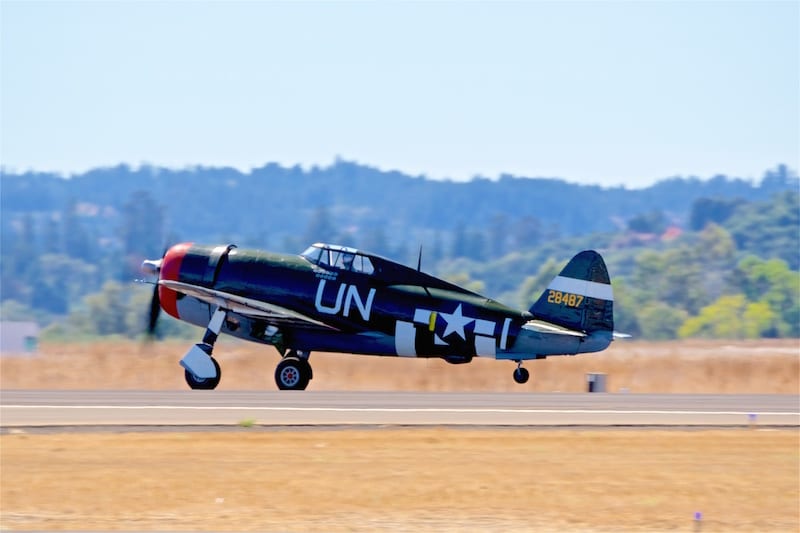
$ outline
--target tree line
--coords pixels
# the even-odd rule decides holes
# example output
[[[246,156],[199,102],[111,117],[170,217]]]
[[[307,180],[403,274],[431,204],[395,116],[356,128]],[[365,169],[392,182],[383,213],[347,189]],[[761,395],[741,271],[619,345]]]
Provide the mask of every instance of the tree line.
[[[766,173],[760,185],[717,179],[718,192],[728,183],[732,189],[717,196],[688,196],[684,190],[710,190],[706,182],[700,188],[691,180],[668,180],[651,189],[670,192],[663,200],[638,211],[609,215],[610,224],[589,225],[580,233],[563,224],[564,216],[549,219],[523,212],[503,211],[500,204],[485,219],[469,217],[469,211],[460,211],[456,221],[431,225],[410,224],[406,232],[397,229],[398,221],[405,223],[402,212],[384,212],[374,223],[366,224],[372,208],[326,201],[309,210],[299,209],[290,222],[292,231],[280,234],[278,250],[298,252],[313,241],[336,242],[366,249],[409,264],[415,264],[422,243],[423,269],[463,284],[506,303],[527,308],[564,263],[580,249],[593,248],[603,252],[615,283],[617,329],[643,338],[658,339],[701,336],[721,338],[798,337],[800,324],[800,215],[796,176],[784,167]],[[175,225],[174,202],[164,202],[153,190],[137,189],[104,204],[70,197],[61,204],[23,200],[21,183],[35,184],[41,177],[3,176],[0,245],[0,310],[4,319],[37,319],[54,336],[126,335],[133,338],[141,333],[152,287],[134,284],[142,259],[159,257],[167,245],[184,240],[226,242],[269,248],[259,240],[236,241],[244,233],[233,215],[216,201],[194,206],[194,210],[217,215],[216,232],[206,235],[186,221]],[[165,320],[162,335],[190,334],[191,329]],[[274,218],[265,213],[261,227],[250,231],[269,233]],[[476,189],[489,199],[494,182],[486,181]],[[406,177],[408,189],[417,191],[419,178]],[[604,195],[619,192],[601,190],[594,203],[602,203]],[[114,184],[95,183],[98,188],[114,189]],[[7,183],[13,183],[14,194],[6,195]],[[94,197],[111,198],[101,189]],[[413,194],[397,200],[413,202]],[[752,194],[735,196],[743,188]],[[641,191],[627,191],[641,198]],[[560,182],[549,189],[568,185]]]

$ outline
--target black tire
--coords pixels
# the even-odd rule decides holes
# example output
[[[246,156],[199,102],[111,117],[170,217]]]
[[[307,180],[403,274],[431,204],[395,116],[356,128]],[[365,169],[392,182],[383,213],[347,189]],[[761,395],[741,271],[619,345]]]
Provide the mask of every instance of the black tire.
[[[311,367],[307,360],[289,356],[282,359],[275,369],[275,380],[277,385],[280,390],[305,390],[311,378]]]
[[[516,383],[520,384],[524,384],[528,381],[530,376],[529,372],[526,368],[520,367],[514,370],[513,377]]]
[[[211,360],[215,367],[217,376],[213,378],[200,379],[196,377],[189,371],[185,369],[185,379],[190,388],[196,390],[212,390],[216,388],[220,382],[221,378],[221,369],[217,361],[211,356]]]

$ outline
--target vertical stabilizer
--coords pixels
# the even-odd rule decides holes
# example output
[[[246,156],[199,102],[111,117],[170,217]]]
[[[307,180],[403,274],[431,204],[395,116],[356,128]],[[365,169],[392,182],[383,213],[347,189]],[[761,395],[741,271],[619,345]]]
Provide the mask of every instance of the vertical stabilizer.
[[[613,331],[613,293],[607,268],[600,254],[591,250],[581,252],[574,256],[562,271],[550,283],[545,291],[530,309],[535,318],[572,329],[589,333],[600,330]]]

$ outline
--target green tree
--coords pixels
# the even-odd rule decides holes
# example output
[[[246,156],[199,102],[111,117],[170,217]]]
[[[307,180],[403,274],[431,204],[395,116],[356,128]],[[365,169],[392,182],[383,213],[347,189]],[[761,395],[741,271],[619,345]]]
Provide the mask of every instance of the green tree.
[[[32,283],[36,282],[37,276],[35,259],[38,254],[36,243],[35,221],[32,215],[28,213],[4,227],[3,236],[2,261],[0,261],[0,296],[3,300],[12,299],[26,305],[30,304],[32,291]]]
[[[676,338],[679,330],[684,323],[688,318],[688,313],[684,310],[671,307],[661,302],[649,302],[640,309],[638,323],[641,328],[641,333],[644,338],[656,340],[667,340]]]
[[[766,304],[758,302],[748,303],[744,294],[724,295],[713,303],[701,309],[699,315],[688,319],[681,327],[678,332],[680,337],[699,337],[733,339],[756,338],[764,336],[773,326],[774,315]]]
[[[505,214],[501,213],[497,213],[491,217],[489,224],[489,252],[493,259],[500,258],[507,252],[509,235],[508,220]]]
[[[446,255],[443,245],[443,240],[440,232],[435,230],[433,237],[433,241],[431,246],[426,248],[424,252],[426,257],[429,258],[424,262],[432,267],[439,263]]]
[[[366,251],[381,255],[387,255],[389,252],[388,240],[386,236],[385,225],[381,220],[368,226],[364,232],[364,237],[361,246]]]
[[[730,233],[722,227],[716,224],[712,223],[707,225],[699,232],[695,248],[695,253],[700,261],[707,266],[710,260],[717,264],[721,263],[726,264],[733,259],[736,251],[736,245],[734,240]]]
[[[30,321],[35,312],[32,308],[22,303],[13,300],[7,299],[0,304],[0,320],[7,321]]]
[[[46,219],[44,223],[45,226],[43,235],[42,250],[44,254],[58,254],[62,252],[61,238],[59,225],[57,220],[51,216]]]
[[[640,323],[639,311],[642,304],[638,301],[636,291],[621,279],[612,279],[614,299],[613,305],[614,321],[615,330],[636,337],[642,336],[642,329]]]
[[[92,294],[86,297],[84,301],[86,311],[85,318],[84,330],[97,335],[124,335],[128,333],[127,307],[128,295],[121,284],[110,280],[103,285],[101,292]]]
[[[685,245],[659,252],[648,250],[643,252],[637,256],[635,268],[633,274],[633,285],[639,290],[641,301],[659,301],[673,308],[682,309],[691,314],[697,313],[707,300],[706,294],[703,285],[703,264],[697,261],[693,250]]]
[[[305,234],[305,241],[309,244],[317,242],[330,243],[338,232],[334,224],[331,216],[328,210],[325,206],[320,206],[311,214]]]
[[[469,245],[466,233],[466,227],[463,222],[459,221],[456,225],[453,232],[452,249],[449,257],[456,258],[468,257],[468,247]]]
[[[710,223],[701,231],[697,234],[691,250],[693,264],[699,266],[696,282],[702,290],[703,304],[710,303],[728,291],[730,272],[735,268],[736,247],[735,243],[729,232],[720,226]]]
[[[774,330],[768,331],[769,336],[794,337],[800,336],[800,273],[790,270],[787,264],[779,259],[764,260],[753,256],[748,256],[738,264],[732,275],[732,285],[742,292],[749,302],[766,304],[774,317]]]
[[[656,210],[635,216],[628,221],[628,230],[640,233],[647,233],[660,234],[664,232],[667,227],[667,219],[663,212],[659,210]]]
[[[793,269],[800,267],[800,230],[800,194],[796,191],[785,191],[764,202],[753,202],[742,205],[725,225],[735,240],[738,249],[765,258],[778,258],[783,260]]]
[[[62,214],[62,240],[64,252],[71,257],[86,260],[91,260],[92,256],[92,248],[88,233],[81,221],[78,212],[78,203],[73,199],[67,205]]]
[[[535,275],[526,277],[520,289],[520,304],[523,309],[528,309],[537,301],[549,284],[560,272],[566,264],[566,262],[558,262],[550,257],[539,269]]]
[[[763,301],[752,302],[747,305],[742,316],[745,335],[748,338],[757,338],[767,336],[774,336],[780,329],[779,319],[777,315],[771,308],[768,302]]]
[[[521,218],[514,226],[512,230],[514,241],[514,246],[518,251],[535,247],[540,243],[545,231],[542,227],[540,220],[533,216],[528,215]]]
[[[64,314],[85,295],[98,289],[101,281],[98,274],[98,268],[79,259],[60,254],[44,254],[36,259],[36,269],[38,273],[38,278],[34,286],[34,306],[58,314]]]
[[[39,253],[37,242],[36,227],[35,221],[33,217],[30,213],[26,213],[21,219],[18,234],[11,257],[6,258],[9,259],[12,266],[11,270],[14,275],[27,279],[30,273],[30,269],[32,262]]]
[[[465,238],[466,242],[465,256],[470,259],[477,261],[483,261],[486,257],[487,245],[484,233],[478,229],[471,229],[466,232]]]
[[[693,202],[690,210],[689,221],[689,228],[695,231],[699,231],[706,227],[709,223],[721,224],[727,221],[734,213],[738,207],[745,203],[745,200],[740,198],[733,199],[721,198],[707,198],[699,198]]]
[[[139,190],[131,193],[122,207],[122,223],[119,229],[119,236],[125,255],[139,259],[160,256],[165,245],[164,216],[164,208],[156,202],[149,191]]]

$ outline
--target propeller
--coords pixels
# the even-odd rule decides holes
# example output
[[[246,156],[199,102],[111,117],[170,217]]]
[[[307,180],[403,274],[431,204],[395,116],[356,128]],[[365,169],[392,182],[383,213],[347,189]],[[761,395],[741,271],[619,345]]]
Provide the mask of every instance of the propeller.
[[[151,299],[148,320],[147,335],[153,337],[161,309],[159,297],[159,286],[156,281]]]
[[[155,260],[144,260],[141,266],[141,270],[147,274],[155,275],[157,278],[154,284],[153,292],[150,303],[148,319],[146,335],[151,338],[155,335],[155,330],[161,309],[159,294],[158,276],[159,276],[164,256],[166,255],[167,249],[164,249],[161,259]]]

